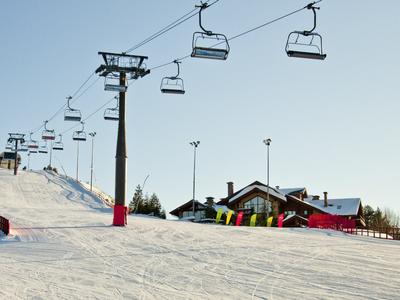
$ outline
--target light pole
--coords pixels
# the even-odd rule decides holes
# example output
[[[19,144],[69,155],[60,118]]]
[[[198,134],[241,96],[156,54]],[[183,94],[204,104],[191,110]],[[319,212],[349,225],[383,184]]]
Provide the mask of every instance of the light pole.
[[[94,152],[94,137],[96,136],[96,132],[92,132],[88,134],[92,137],[91,152],[91,169],[90,186],[90,191],[92,191],[93,183],[93,168]]]
[[[268,206],[269,204],[269,157],[270,145],[272,141],[270,138],[266,138],[268,139],[264,139],[263,142],[267,147],[267,167],[266,165],[267,171],[267,196]]]
[[[189,144],[192,145],[194,150],[194,156],[193,173],[193,207],[192,206],[193,212],[193,216],[195,219],[195,186],[196,168],[196,152],[198,145],[199,147],[200,141],[194,141]]]
[[[76,180],[78,183],[79,179],[79,140],[77,140],[77,153],[76,168]]]

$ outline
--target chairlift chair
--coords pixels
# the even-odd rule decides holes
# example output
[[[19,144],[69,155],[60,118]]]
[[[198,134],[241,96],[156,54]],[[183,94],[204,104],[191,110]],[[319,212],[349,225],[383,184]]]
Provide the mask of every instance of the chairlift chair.
[[[119,100],[118,96],[113,97],[117,100],[117,104],[116,107],[112,108],[107,108],[104,112],[104,118],[105,120],[118,121],[119,119]]]
[[[200,7],[199,14],[199,25],[203,32],[194,32],[192,42],[192,50],[191,57],[205,58],[209,59],[226,60],[228,56],[230,49],[229,43],[227,38],[224,34],[214,33],[210,30],[206,30],[202,25],[201,18],[202,11],[209,6],[207,3],[202,3],[201,5],[195,7]]]
[[[82,126],[82,129],[78,131],[75,131],[73,134],[72,139],[76,141],[86,141],[86,134],[84,130],[84,122],[81,122]]]
[[[169,77],[165,77],[162,79],[160,89],[162,93],[171,94],[185,94],[184,84],[182,79],[178,77],[180,72],[179,61],[175,60],[174,62],[177,66],[177,75],[175,76]]]
[[[42,139],[46,141],[49,140],[55,140],[55,131],[53,130],[48,129],[47,126],[48,121],[46,120],[44,123],[44,131],[42,133]]]
[[[59,140],[54,142],[52,149],[54,150],[58,150],[59,151],[64,150],[64,148],[62,140],[62,136],[63,135],[59,134]]]
[[[33,135],[32,131],[30,134],[30,138],[28,142],[28,149],[38,149],[39,146],[38,145],[37,141],[32,139],[32,133]]]
[[[28,145],[27,143],[23,143],[20,145],[20,149],[19,147],[18,151],[23,152],[27,152],[28,150]]]
[[[13,145],[11,142],[7,142],[5,149],[8,150],[12,150],[14,146]]]
[[[48,153],[47,142],[48,141],[45,141],[39,146],[38,151],[39,153],[46,154]]]
[[[111,73],[105,77],[104,89],[107,91],[118,92],[126,92],[127,90],[127,86],[125,85],[120,85],[119,79],[120,78]]]
[[[64,120],[67,121],[73,121],[80,122],[82,117],[81,112],[80,110],[76,109],[70,107],[70,100],[73,98],[70,96],[68,97],[67,98],[67,108],[65,109],[64,116]]]
[[[312,29],[307,31],[295,31],[291,32],[288,36],[285,50],[289,57],[293,57],[309,59],[324,60],[327,55],[323,53],[322,40],[322,36],[314,31],[316,27],[316,9],[319,9],[319,7],[315,7],[314,3],[310,3],[305,7],[312,10],[314,15],[314,25]]]

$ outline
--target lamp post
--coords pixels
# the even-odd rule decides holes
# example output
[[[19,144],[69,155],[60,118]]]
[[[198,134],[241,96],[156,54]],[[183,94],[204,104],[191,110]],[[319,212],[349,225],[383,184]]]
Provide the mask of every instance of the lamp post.
[[[93,169],[94,153],[94,137],[96,136],[96,132],[91,132],[88,134],[92,137],[91,152],[91,168],[90,185],[90,191],[92,191],[93,183]]]
[[[200,141],[194,141],[189,144],[192,145],[194,150],[194,156],[193,173],[193,207],[192,206],[193,212],[193,216],[195,219],[195,186],[196,168],[196,152],[198,145],[199,147]]]
[[[266,167],[267,179],[267,200],[269,204],[269,157],[270,145],[272,141],[270,138],[266,138],[268,139],[264,139],[263,142],[266,145],[267,149],[267,163]]]

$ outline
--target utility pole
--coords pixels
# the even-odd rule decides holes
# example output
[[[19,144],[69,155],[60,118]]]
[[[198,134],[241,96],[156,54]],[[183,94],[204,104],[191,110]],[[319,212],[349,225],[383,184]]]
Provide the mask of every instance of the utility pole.
[[[126,135],[126,131],[125,120],[126,116],[125,107],[125,95],[128,87],[127,80],[136,80],[150,73],[142,63],[149,58],[145,56],[129,55],[125,53],[117,54],[118,53],[98,52],[103,57],[104,63],[97,68],[96,73],[105,78],[105,90],[119,92],[119,119],[117,141],[115,169],[115,198],[113,226],[126,226],[126,220],[127,208],[125,204],[126,192],[127,162]]]
[[[90,186],[90,191],[92,191],[93,183],[93,169],[94,153],[94,137],[96,136],[96,132],[92,132],[88,134],[92,137],[91,152],[91,169]]]
[[[266,138],[268,139],[263,140],[263,142],[267,147],[267,171],[267,196],[268,206],[269,204],[269,186],[269,157],[270,145],[272,141],[270,138]]]
[[[199,147],[200,141],[194,141],[189,144],[192,145],[194,150],[194,154],[193,171],[193,196],[192,194],[193,204],[192,208],[193,212],[193,216],[195,219],[195,188],[196,184],[195,180],[196,176],[196,152],[198,145]]]
[[[52,155],[53,145],[53,141],[51,141],[50,146],[50,152],[49,156],[50,156],[49,161],[49,165],[51,168],[52,160]]]
[[[9,133],[9,137],[8,141],[10,144],[15,143],[14,148],[15,146],[14,153],[15,151],[14,166],[14,175],[17,175],[18,163],[18,143],[23,144],[21,143],[25,143],[25,139],[24,138],[25,134],[15,133]]]

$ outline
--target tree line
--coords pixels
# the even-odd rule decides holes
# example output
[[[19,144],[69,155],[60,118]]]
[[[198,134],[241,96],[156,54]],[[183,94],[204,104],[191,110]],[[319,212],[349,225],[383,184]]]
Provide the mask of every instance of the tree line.
[[[400,218],[399,214],[388,208],[386,208],[382,211],[378,206],[376,210],[367,204],[363,209],[364,216],[367,228],[370,229],[379,230],[379,228],[400,228]]]
[[[166,211],[162,207],[160,202],[158,196],[154,193],[149,196],[148,194],[143,195],[143,191],[141,186],[137,185],[132,199],[129,205],[129,212],[131,213],[149,215],[158,217],[166,220]]]

